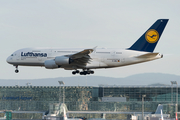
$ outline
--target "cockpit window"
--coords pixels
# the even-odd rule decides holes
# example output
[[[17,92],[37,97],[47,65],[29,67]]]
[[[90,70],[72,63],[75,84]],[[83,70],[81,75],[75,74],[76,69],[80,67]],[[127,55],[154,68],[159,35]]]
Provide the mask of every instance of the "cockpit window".
[[[10,55],[13,56],[13,54]]]

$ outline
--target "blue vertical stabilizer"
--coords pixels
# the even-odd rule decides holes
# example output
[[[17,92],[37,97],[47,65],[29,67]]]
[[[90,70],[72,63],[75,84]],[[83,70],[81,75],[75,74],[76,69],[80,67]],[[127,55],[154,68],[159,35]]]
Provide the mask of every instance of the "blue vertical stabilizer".
[[[163,105],[159,104],[156,110],[155,114],[161,114],[161,109],[163,112]]]
[[[165,27],[168,21],[168,19],[158,19],[143,35],[128,49],[132,50],[141,51],[149,52],[153,52],[158,42]]]

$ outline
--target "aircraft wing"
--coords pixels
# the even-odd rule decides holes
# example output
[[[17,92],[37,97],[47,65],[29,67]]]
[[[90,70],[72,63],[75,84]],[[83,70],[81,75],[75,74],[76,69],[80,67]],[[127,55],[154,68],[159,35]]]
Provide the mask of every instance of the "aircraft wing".
[[[74,54],[70,55],[67,56],[72,59],[74,63],[78,64],[85,65],[90,62],[91,59],[89,55],[90,54],[97,48],[95,47],[92,49],[84,49],[84,50]]]
[[[85,57],[89,55],[87,54],[91,54],[94,50],[95,49],[86,49],[82,51],[77,53],[70,56],[71,59],[75,59]]]

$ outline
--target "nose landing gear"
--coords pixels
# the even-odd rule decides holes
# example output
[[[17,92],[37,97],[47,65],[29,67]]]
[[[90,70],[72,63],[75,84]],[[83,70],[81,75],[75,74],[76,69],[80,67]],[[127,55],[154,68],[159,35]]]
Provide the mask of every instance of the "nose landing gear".
[[[15,66],[16,68],[15,73],[18,73],[19,72],[18,67],[19,66]]]

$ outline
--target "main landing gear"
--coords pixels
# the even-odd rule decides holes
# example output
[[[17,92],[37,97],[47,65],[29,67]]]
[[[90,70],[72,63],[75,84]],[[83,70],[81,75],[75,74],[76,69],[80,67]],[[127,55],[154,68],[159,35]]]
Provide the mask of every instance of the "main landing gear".
[[[87,69],[89,70],[84,70],[80,72],[79,70],[73,71],[72,74],[75,75],[76,73],[80,73],[80,75],[85,75],[94,74],[94,71]]]
[[[16,70],[15,69],[15,73],[18,73],[19,72],[18,67],[19,66],[15,66]]]
[[[72,73],[74,76],[75,74],[81,72],[78,70],[74,71]]]

